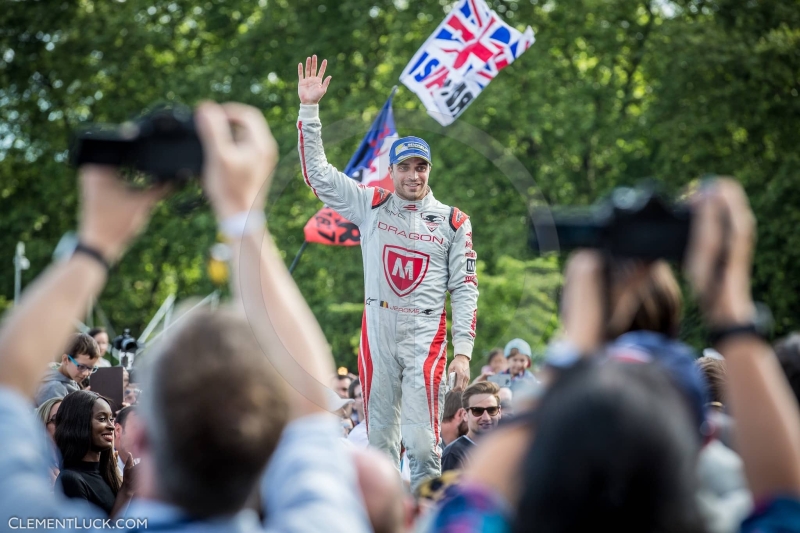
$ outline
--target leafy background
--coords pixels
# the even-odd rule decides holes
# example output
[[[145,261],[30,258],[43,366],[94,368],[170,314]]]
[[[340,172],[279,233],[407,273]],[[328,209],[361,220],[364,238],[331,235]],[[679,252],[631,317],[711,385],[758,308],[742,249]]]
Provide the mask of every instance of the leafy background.
[[[513,26],[532,25],[538,42],[502,73],[458,120],[493,138],[503,149],[502,156],[518,161],[533,177],[522,183],[487,157],[482,145],[460,142],[425,116],[416,97],[402,87],[394,101],[400,133],[428,135],[438,162],[431,180],[437,198],[471,214],[481,279],[477,355],[521,335],[540,348],[557,328],[558,258],[537,258],[526,248],[526,211],[533,203],[588,204],[615,187],[653,176],[675,193],[706,173],[733,174],[744,182],[760,224],[755,266],[754,293],[774,309],[777,335],[797,329],[800,292],[800,198],[797,143],[800,108],[800,4],[793,0],[507,0],[487,2]],[[66,164],[70,135],[83,121],[122,122],[157,102],[194,104],[203,99],[243,101],[262,109],[284,153],[269,207],[270,225],[288,265],[303,240],[302,227],[321,205],[300,180],[296,151],[296,63],[314,52],[328,58],[334,81],[322,105],[323,124],[349,124],[328,148],[329,160],[343,167],[410,58],[452,6],[452,1],[284,0],[29,0],[4,2],[0,14],[0,213],[0,308],[12,305],[14,280],[12,259],[17,241],[24,241],[32,267],[22,275],[25,285],[47,266],[60,235],[75,227],[78,204],[75,171]],[[216,241],[214,220],[195,183],[160,205],[147,231],[118,266],[98,303],[117,331],[128,326],[137,335],[171,292],[182,300],[216,290],[206,271],[209,248]],[[338,362],[354,370],[363,294],[360,250],[311,245],[294,275],[323,327]],[[689,308],[683,336],[700,348],[702,335],[695,309]]]

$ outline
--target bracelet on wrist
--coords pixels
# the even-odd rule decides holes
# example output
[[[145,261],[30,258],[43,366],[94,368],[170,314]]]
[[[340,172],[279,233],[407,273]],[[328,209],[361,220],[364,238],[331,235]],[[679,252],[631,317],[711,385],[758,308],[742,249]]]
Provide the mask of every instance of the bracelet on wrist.
[[[82,254],[87,256],[93,259],[99,263],[105,268],[106,272],[109,272],[111,269],[111,264],[103,255],[100,251],[95,248],[85,244],[79,241],[74,250],[73,255],[78,254]]]
[[[708,343],[711,346],[717,345],[724,341],[734,337],[747,336],[759,338],[769,343],[769,338],[772,332],[773,320],[772,313],[767,305],[760,303],[755,303],[753,317],[747,321],[736,323],[727,323],[723,325],[713,326],[709,328]]]
[[[263,230],[266,220],[264,213],[260,210],[252,211],[247,210],[237,213],[219,221],[218,225],[220,233],[228,239],[234,240],[242,238],[245,234],[252,233]]]

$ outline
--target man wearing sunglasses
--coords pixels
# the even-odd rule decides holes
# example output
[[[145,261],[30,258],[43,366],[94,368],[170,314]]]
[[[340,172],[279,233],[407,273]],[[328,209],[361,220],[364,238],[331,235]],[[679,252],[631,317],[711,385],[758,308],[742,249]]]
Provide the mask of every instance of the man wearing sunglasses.
[[[67,348],[66,353],[62,354],[60,365],[48,371],[41,384],[35,398],[36,406],[40,405],[49,399],[57,397],[62,398],[72,392],[80,390],[78,383],[97,370],[97,365],[100,355],[98,345],[94,339],[86,334],[78,333],[73,336]]]
[[[469,454],[479,440],[482,435],[496,428],[501,418],[501,411],[498,385],[491,382],[477,382],[466,388],[462,395],[462,404],[467,413],[466,418],[468,429],[467,434],[460,437],[445,448],[442,458],[442,472],[462,468]]]

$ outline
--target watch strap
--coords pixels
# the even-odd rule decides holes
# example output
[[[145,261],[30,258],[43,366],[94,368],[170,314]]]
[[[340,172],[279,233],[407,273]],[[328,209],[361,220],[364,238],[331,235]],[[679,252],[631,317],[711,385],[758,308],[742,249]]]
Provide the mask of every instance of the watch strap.
[[[106,270],[106,271],[110,271],[111,265],[100,252],[96,249],[81,242],[79,242],[76,246],[72,255],[81,253],[94,259],[102,265]]]
[[[708,337],[708,342],[710,346],[714,346],[731,337],[740,336],[755,336],[764,340],[767,340],[764,334],[754,322],[749,323],[733,325],[722,328],[711,330]]]

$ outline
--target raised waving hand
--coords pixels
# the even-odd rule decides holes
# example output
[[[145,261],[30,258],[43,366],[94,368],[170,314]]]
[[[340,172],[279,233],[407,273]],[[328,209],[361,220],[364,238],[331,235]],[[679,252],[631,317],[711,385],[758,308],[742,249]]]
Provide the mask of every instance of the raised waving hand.
[[[331,79],[331,75],[323,79],[327,64],[327,60],[323,60],[317,74],[317,56],[315,55],[306,59],[305,70],[302,63],[298,63],[298,94],[302,104],[317,104],[325,94]]]

